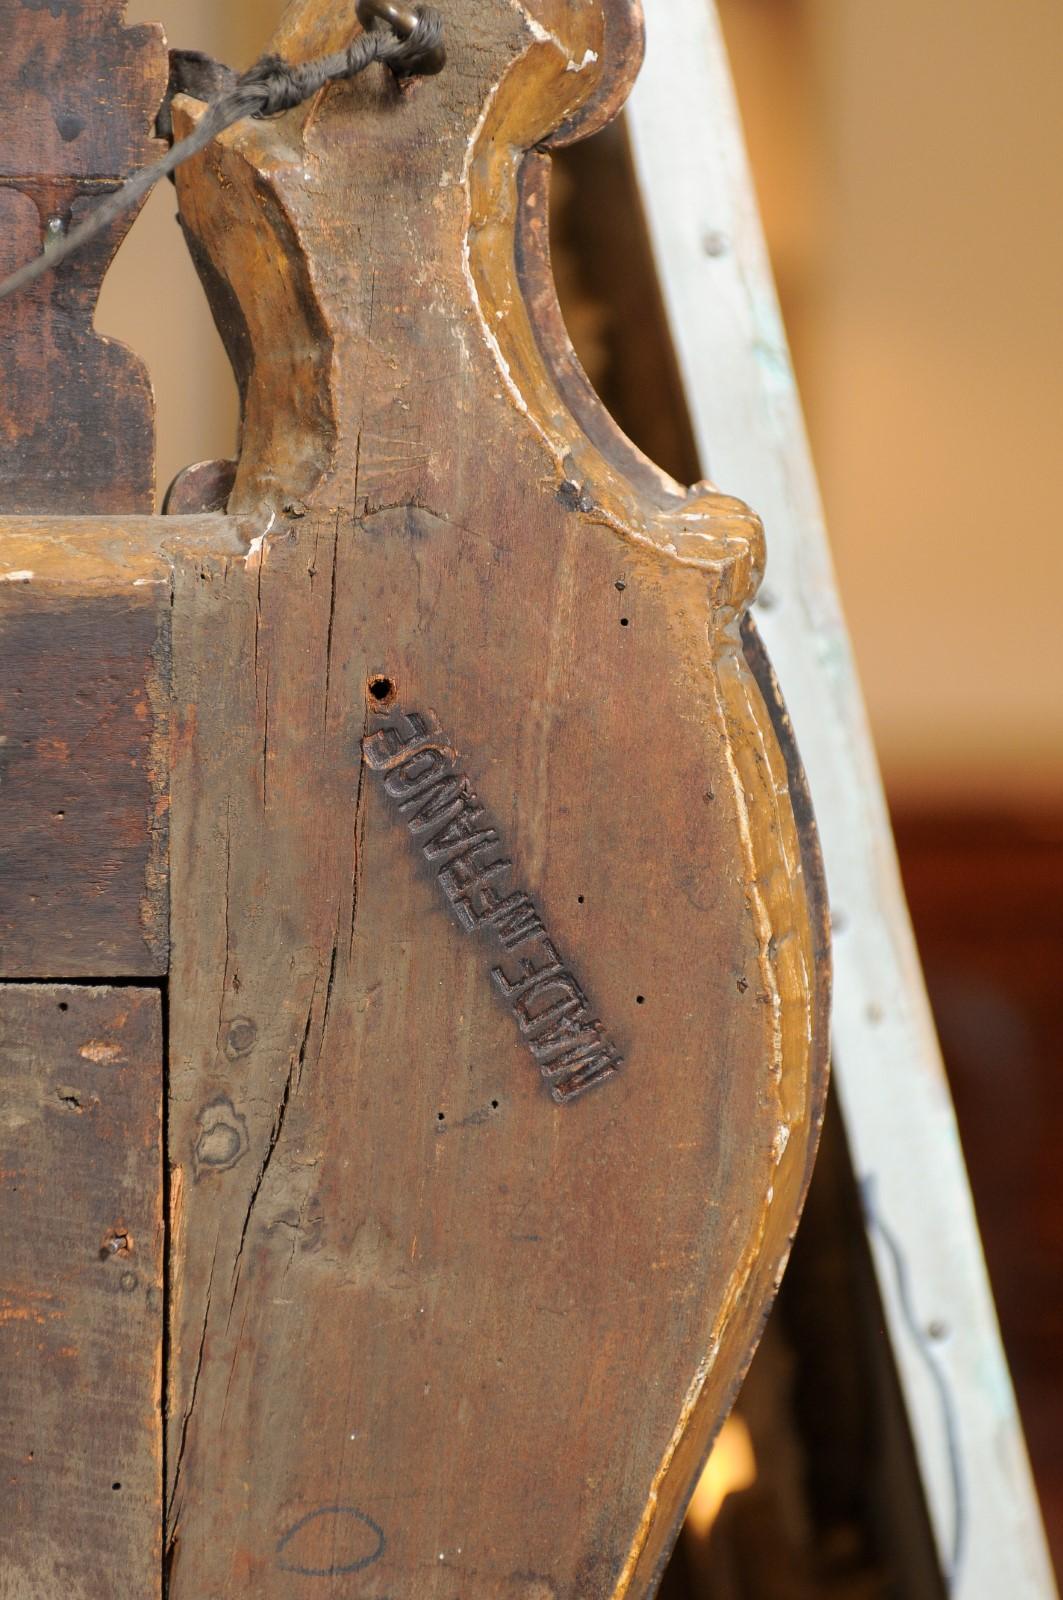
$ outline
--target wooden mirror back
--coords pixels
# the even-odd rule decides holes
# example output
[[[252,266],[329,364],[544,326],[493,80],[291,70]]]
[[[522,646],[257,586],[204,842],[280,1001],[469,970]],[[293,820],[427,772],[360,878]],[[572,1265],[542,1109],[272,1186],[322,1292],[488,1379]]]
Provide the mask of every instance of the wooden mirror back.
[[[449,0],[445,72],[402,84],[380,66],[275,119],[238,123],[177,175],[182,224],[241,386],[242,438],[226,512],[210,512],[218,474],[190,475],[176,517],[4,521],[0,567],[39,576],[3,586],[12,618],[36,617],[40,651],[57,607],[103,633],[103,602],[143,629],[123,680],[146,708],[133,771],[156,820],[152,894],[167,910],[165,1569],[172,1599],[349,1595],[365,1600],[619,1600],[653,1593],[702,1459],[735,1394],[781,1274],[809,1175],[825,1092],[828,965],[825,905],[812,816],[784,710],[747,612],[765,563],[760,522],[712,485],[679,486],[638,452],[603,411],[572,353],[552,287],[547,230],[550,145],[587,136],[617,112],[639,68],[642,26],[636,0]],[[345,43],[358,27],[353,1],[294,0],[274,46],[296,61]],[[54,914],[72,918],[92,879],[87,853],[71,862]],[[125,976],[99,953],[86,965],[3,977]],[[179,96],[177,133],[203,109]]]

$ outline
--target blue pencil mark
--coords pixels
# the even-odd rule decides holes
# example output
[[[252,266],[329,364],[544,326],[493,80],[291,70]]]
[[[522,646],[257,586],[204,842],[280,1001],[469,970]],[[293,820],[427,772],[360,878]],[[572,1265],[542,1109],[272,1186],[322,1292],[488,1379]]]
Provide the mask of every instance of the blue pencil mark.
[[[331,1577],[358,1573],[373,1565],[384,1553],[386,1546],[385,1534],[378,1524],[366,1514],[354,1507],[338,1505],[322,1507],[303,1516],[281,1535],[276,1547],[277,1565],[280,1570],[307,1577]],[[367,1528],[377,1541],[375,1547],[368,1554],[353,1562],[319,1567],[305,1566],[283,1559],[284,1551],[292,1540],[311,1523],[327,1517],[352,1519]]]

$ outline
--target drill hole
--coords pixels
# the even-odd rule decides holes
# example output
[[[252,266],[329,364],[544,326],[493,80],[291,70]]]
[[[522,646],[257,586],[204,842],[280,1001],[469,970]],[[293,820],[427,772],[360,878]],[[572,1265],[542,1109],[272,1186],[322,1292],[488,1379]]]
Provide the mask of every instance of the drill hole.
[[[641,994],[636,996],[636,1004],[641,1005],[645,1004],[645,997]]]
[[[626,617],[620,617],[620,624],[623,628],[629,626],[629,619]]]
[[[378,674],[370,678],[368,682],[368,693],[372,700],[381,708],[391,703],[395,696],[395,687],[391,679],[385,675]]]

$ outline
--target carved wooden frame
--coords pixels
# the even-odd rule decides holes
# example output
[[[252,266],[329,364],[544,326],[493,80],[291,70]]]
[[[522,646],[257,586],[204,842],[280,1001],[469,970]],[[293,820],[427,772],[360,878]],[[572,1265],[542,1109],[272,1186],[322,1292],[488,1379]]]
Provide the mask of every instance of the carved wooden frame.
[[[166,1489],[168,1594],[289,1596],[292,1580],[358,1575],[359,1592],[540,1600],[652,1594],[699,1466],[739,1384],[784,1265],[809,1173],[825,1096],[828,969],[825,903],[811,810],[779,695],[746,614],[765,562],[757,517],[710,485],[677,486],[622,437],[584,379],[564,331],[550,275],[546,222],[549,146],[591,134],[617,111],[639,66],[642,27],[637,0],[451,0],[446,73],[406,85],[375,71],[273,121],[238,124],[177,175],[182,221],[242,388],[242,444],[226,514],[194,514],[202,473],[177,489],[178,516],[14,517],[0,523],[0,576],[16,666],[71,625],[88,702],[41,674],[34,724],[84,730],[115,671],[126,686],[110,721],[132,777],[125,856],[112,872],[100,851],[116,816],[92,761],[62,758],[74,843],[51,830],[45,908],[40,883],[42,738],[22,766],[21,863],[0,900],[5,979],[168,977],[169,1306]],[[342,44],[355,27],[354,1],[292,0],[275,47],[299,58]],[[524,921],[500,923],[484,874],[503,860]],[[548,1011],[580,1057],[542,1046]],[[198,113],[178,98],[177,132]]]

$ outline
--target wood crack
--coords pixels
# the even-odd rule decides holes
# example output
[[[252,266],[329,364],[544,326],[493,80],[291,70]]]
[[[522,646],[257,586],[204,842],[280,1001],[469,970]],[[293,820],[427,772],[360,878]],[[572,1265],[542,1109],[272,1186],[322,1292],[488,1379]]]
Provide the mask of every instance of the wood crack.
[[[361,460],[361,449],[366,417],[366,399],[372,343],[372,335],[375,312],[375,300],[377,273],[373,267],[370,283],[370,299],[365,340],[365,353],[361,386],[360,413],[356,432],[355,455],[353,507],[356,517],[358,513],[358,497]],[[370,224],[370,240],[375,236],[376,211],[374,206]]]
[[[354,851],[351,910],[348,951],[348,962],[352,957],[360,887],[365,828],[365,810],[363,801],[365,762],[361,759],[356,790],[353,845]],[[359,748],[360,753],[369,727],[369,712],[367,707],[364,715],[362,732]]]
[[[323,1012],[321,1037],[323,1041],[328,1023],[329,1011],[333,989],[338,955],[338,944],[334,942],[332,947],[329,974],[328,978]],[[301,1050],[299,1059],[301,1069],[303,1054]],[[306,1042],[304,1038],[304,1050]]]
[[[208,1281],[196,1363],[193,1376],[189,1401],[184,1411],[174,1470],[172,1487],[167,1508],[167,1518],[170,1528],[168,1539],[168,1552],[172,1549],[176,1536],[176,1519],[174,1513],[190,1422],[195,1405],[200,1377],[204,1359],[205,1345],[210,1315],[214,1270],[217,1257],[217,1244],[215,1244]]]
[[[269,667],[267,662],[265,673],[265,680],[263,698],[264,713],[263,726],[262,761],[261,765],[262,775],[262,791],[263,811],[267,810],[269,805],[268,786],[269,709]]]
[[[229,975],[232,950],[231,941],[230,910],[231,884],[231,797],[227,797],[226,804],[225,871],[224,918],[225,950],[222,985],[219,998],[218,1021],[216,1040],[219,1051],[221,1046],[225,1002],[229,989]]]
[[[312,1021],[314,1005],[317,992],[317,979],[315,978],[305,1024],[297,1056],[297,1068],[296,1089],[301,1083],[302,1069],[305,1061]],[[333,954],[333,969],[334,971],[335,948]],[[331,974],[328,986],[331,988]],[[327,998],[326,1000],[326,1017],[327,1015]]]
[[[332,564],[331,571],[329,611],[326,636],[324,700],[322,726],[322,744],[323,748],[327,736],[331,678],[332,649],[336,602],[339,532],[339,519],[338,514],[335,520]]]
[[[265,1153],[250,1195],[242,1226],[232,1271],[232,1289],[227,1320],[228,1328],[238,1291],[243,1252],[253,1213],[264,1181],[282,1132],[293,1088],[293,1084],[300,1062],[299,1057],[292,1057],[279,1106],[273,1124]]]
[[[267,656],[264,669],[264,683],[262,691],[263,715],[263,733],[261,766],[262,798],[263,810],[268,809],[268,778],[267,763],[269,736],[269,661]],[[253,645],[253,667],[257,700],[259,696],[259,641],[262,613],[262,575],[265,556],[264,548],[260,553],[256,576],[256,594]]]

